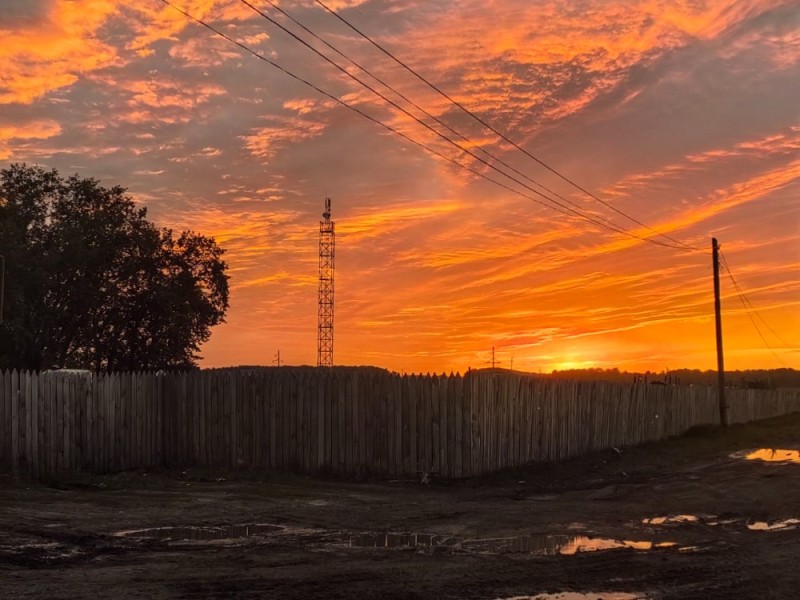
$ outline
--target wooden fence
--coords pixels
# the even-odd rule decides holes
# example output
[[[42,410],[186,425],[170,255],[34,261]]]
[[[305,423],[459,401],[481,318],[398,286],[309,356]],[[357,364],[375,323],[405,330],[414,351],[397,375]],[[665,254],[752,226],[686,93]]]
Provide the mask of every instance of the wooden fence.
[[[636,444],[680,434],[695,425],[718,423],[717,397],[715,388],[561,381],[514,374],[475,373],[464,376],[401,376],[374,369],[338,368],[327,370],[285,368],[245,371],[205,371],[169,374],[141,373],[91,374],[0,372],[0,469],[40,477],[69,472],[106,472],[155,467],[204,467],[230,469],[271,469],[385,477],[414,476],[426,470],[447,478],[472,476],[533,461],[556,460],[607,447]],[[727,390],[730,422],[743,422],[800,411],[800,394],[796,391],[731,390]]]

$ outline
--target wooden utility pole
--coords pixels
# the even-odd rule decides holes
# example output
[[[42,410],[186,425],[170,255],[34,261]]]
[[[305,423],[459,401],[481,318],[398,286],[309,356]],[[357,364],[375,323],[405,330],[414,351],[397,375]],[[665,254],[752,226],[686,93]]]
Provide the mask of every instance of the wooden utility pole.
[[[719,401],[720,423],[723,427],[728,425],[727,403],[725,396],[724,365],[721,316],[720,288],[719,277],[719,245],[716,238],[712,238],[712,249],[714,292],[714,301],[716,333],[717,364],[718,376],[718,393]]]
[[[496,367],[498,361],[495,358],[495,348],[493,345],[492,350],[492,357],[490,361],[486,361],[485,365],[486,364],[491,364],[491,367],[493,371]]]

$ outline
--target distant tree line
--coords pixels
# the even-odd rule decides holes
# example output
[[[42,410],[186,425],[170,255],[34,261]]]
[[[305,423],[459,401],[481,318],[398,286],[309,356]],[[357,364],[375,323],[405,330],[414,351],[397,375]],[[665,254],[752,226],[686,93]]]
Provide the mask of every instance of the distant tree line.
[[[89,368],[97,370],[171,369],[195,366],[200,345],[210,337],[210,328],[223,322],[229,299],[228,278],[222,250],[213,239],[188,231],[177,233],[148,222],[146,208],[138,206],[120,186],[102,187],[97,180],[76,175],[64,178],[55,171],[16,163],[0,172],[0,253],[5,259],[5,308],[0,333],[0,368],[46,369],[51,368]]]
[[[712,370],[680,369],[657,372],[647,371],[642,373],[622,371],[616,368],[611,369],[591,368],[590,369],[554,370],[550,376],[560,378],[579,380],[599,380],[622,383],[629,383],[635,381],[651,383],[656,382],[685,385],[717,385],[717,372]],[[800,387],[800,371],[789,368],[761,369],[726,371],[726,385],[733,387],[755,389],[770,389]]]

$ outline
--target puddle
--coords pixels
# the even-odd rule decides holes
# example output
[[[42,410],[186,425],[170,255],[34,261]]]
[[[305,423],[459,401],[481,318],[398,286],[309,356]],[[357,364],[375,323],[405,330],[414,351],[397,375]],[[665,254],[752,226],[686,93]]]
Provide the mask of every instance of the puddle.
[[[648,518],[643,519],[641,523],[645,524],[655,525],[670,524],[695,523],[701,522],[700,517],[693,515],[671,515],[673,516],[668,516]]]
[[[461,547],[479,552],[494,553],[528,553],[546,556],[565,555],[572,555],[582,552],[604,551],[627,548],[643,551],[676,546],[676,542],[662,542],[619,540],[608,538],[593,538],[582,536],[552,535],[548,536],[524,536],[512,538],[502,538],[468,541],[463,543]]]
[[[786,530],[795,529],[797,525],[800,525],[800,519],[786,519],[788,520],[778,521],[771,523],[761,521],[757,522],[748,523],[747,526],[749,530],[758,531],[765,531]]]
[[[579,552],[586,552],[608,550],[622,548],[630,548],[643,551],[677,546],[675,542],[628,541],[598,538],[593,538],[579,537],[569,544],[562,547],[560,553],[565,555],[572,554]]]
[[[438,536],[430,534],[397,534],[387,533],[385,534],[366,534],[350,537],[349,544],[350,547],[368,548],[401,548],[432,547],[442,544],[444,540]]]
[[[743,458],[747,460],[759,460],[765,462],[792,463],[800,464],[800,451],[796,450],[776,449],[763,448],[753,451],[743,451],[732,454],[731,457],[736,458]]]
[[[120,531],[113,534],[114,537],[120,537],[166,541],[214,542],[225,541],[233,541],[238,539],[262,536],[284,530],[281,526],[266,524],[239,524],[241,525],[217,526],[191,526],[150,528]]]
[[[685,524],[685,523],[698,524],[703,524],[708,526],[739,525],[746,524],[747,528],[752,531],[769,531],[795,529],[800,523],[800,519],[792,518],[780,521],[769,522],[765,521],[758,521],[748,522],[740,518],[729,518],[723,519],[710,515],[699,516],[693,515],[675,515],[671,516],[663,516],[643,519],[641,524],[650,525]],[[680,551],[690,551],[682,547]]]
[[[509,598],[497,600],[646,600],[644,595],[620,592],[592,592],[588,593],[574,592],[563,592],[561,593],[550,593],[540,594],[533,596],[516,596]]]

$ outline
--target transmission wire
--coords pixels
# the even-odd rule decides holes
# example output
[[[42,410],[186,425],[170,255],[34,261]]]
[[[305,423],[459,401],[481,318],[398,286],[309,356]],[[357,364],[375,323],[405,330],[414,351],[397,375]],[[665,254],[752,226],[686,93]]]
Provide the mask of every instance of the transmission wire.
[[[315,0],[316,3],[406,70],[483,126],[546,169],[588,196],[640,226],[683,247],[688,250],[703,250],[691,245],[656,230],[605,201],[581,186],[573,180],[564,175],[519,145],[479,116],[475,114],[436,85],[420,74],[392,53],[383,47],[320,0]]]
[[[239,0],[244,4],[312,51],[345,75],[373,93],[390,105],[450,144],[483,164],[519,185],[582,219],[626,236],[656,245],[679,250],[687,249],[685,244],[681,247],[658,241],[651,238],[646,238],[612,224],[605,223],[571,208],[533,188],[498,168],[494,165],[435,129],[377,90],[345,69],[294,33],[286,28],[246,0]],[[521,194],[525,197],[531,198],[529,195]]]
[[[723,253],[719,251],[723,266],[736,290],[739,298],[750,316],[751,310],[771,333],[778,340],[791,352],[800,352],[800,350],[790,344],[779,335],[768,323],[749,299],[736,280]],[[751,320],[759,333],[761,333],[757,325],[751,315]],[[764,340],[768,347],[772,349],[766,341]]]
[[[179,12],[191,20],[208,29],[217,35],[238,46],[258,59],[276,68],[284,73],[344,107],[349,109],[381,127],[432,154],[500,187],[562,214],[570,216],[569,212],[545,203],[540,200],[511,187],[470,167],[459,162],[393,128],[352,105],[323,90],[314,84],[283,67],[274,61],[265,57],[202,20],[194,16],[173,4],[168,0],[160,1]],[[642,238],[637,238],[655,243],[655,241]]]
[[[271,0],[265,0],[265,2],[334,52],[346,60],[425,115],[449,131],[511,171],[556,197],[576,208],[580,208],[579,204],[567,198],[525,174],[459,132],[436,116],[432,114],[384,80],[334,46],[275,3]],[[624,228],[601,216],[594,215],[614,227]],[[256,10],[247,2],[240,0],[245,4]]]

